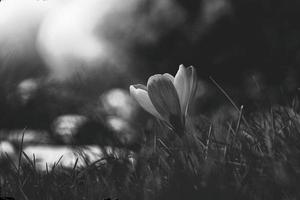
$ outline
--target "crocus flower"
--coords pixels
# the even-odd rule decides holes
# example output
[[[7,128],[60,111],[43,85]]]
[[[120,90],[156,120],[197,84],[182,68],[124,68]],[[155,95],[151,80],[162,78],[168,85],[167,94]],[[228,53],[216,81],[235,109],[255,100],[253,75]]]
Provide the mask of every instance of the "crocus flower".
[[[139,84],[130,86],[130,93],[143,108],[150,113],[167,124],[170,127],[179,134],[183,134],[185,127],[185,122],[188,111],[189,104],[194,95],[196,88],[197,81],[196,74],[195,70],[193,66],[186,68],[182,65],[180,65],[175,77],[168,73],[162,74],[158,74],[154,75],[149,78],[146,86]]]

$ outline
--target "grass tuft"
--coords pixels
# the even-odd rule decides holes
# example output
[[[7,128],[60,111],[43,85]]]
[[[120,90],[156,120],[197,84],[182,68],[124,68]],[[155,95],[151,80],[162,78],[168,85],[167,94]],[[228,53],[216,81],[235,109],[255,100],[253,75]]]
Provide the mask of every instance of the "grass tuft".
[[[271,105],[270,109],[245,115],[242,106],[239,110],[238,116],[226,122],[216,124],[202,116],[195,116],[187,119],[187,130],[182,137],[178,137],[175,133],[160,123],[152,120],[149,127],[145,129],[145,140],[140,151],[135,156],[135,165],[127,157],[121,156],[107,155],[95,162],[91,163],[85,158],[86,167],[78,167],[78,158],[72,168],[68,169],[61,166],[60,161],[62,157],[49,169],[48,163],[45,172],[37,170],[35,156],[31,160],[29,156],[24,153],[21,147],[18,165],[7,155],[1,165],[0,178],[2,195],[11,196],[17,199],[35,200],[70,199],[80,199],[97,200],[106,198],[127,200],[159,200],[168,199],[172,200],[191,199],[220,199],[293,200],[300,199],[299,183],[300,179],[300,116],[294,106],[288,106]],[[291,105],[299,105],[294,100]],[[199,123],[205,124],[200,128]]]

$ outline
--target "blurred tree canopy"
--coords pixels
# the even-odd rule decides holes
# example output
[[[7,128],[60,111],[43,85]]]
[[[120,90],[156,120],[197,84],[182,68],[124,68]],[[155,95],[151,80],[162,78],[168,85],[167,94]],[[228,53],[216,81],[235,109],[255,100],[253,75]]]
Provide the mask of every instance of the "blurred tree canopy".
[[[161,38],[154,47],[136,45],[136,54],[143,60],[147,60],[148,65],[152,72],[162,72],[169,71],[176,72],[179,63],[196,66],[201,77],[206,78],[210,75],[226,84],[239,84],[249,72],[258,72],[263,74],[268,83],[277,85],[281,83],[286,76],[292,74],[297,77],[299,70],[300,26],[299,22],[300,12],[299,14],[300,2],[295,0],[286,1],[282,0],[215,0],[209,1],[201,0],[186,0],[188,1],[177,0],[178,4],[182,7],[185,14],[185,19],[181,25],[175,27]],[[208,9],[206,17],[203,15]],[[214,17],[214,21],[208,21]]]

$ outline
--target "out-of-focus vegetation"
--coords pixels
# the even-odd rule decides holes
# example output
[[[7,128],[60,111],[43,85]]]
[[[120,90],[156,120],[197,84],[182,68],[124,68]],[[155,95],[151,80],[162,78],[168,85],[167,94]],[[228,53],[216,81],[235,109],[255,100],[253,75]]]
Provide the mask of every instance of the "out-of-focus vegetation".
[[[203,84],[208,86],[201,96],[197,111],[205,114],[213,112],[224,102],[210,84],[209,75],[217,80],[233,96],[234,100],[250,109],[254,101],[263,98],[261,94],[269,93],[269,98],[276,103],[282,103],[282,96],[289,95],[297,90],[299,83],[299,36],[300,31],[298,21],[300,4],[295,0],[288,1],[230,0],[192,0],[182,1],[178,0],[154,1],[149,0],[141,1],[132,0],[124,5],[119,0],[109,1],[101,0],[72,2],[68,3],[57,1],[20,2],[15,0],[1,2],[0,39],[0,108],[3,113],[0,117],[0,127],[6,129],[16,128],[51,129],[50,125],[59,115],[72,114],[92,115],[100,95],[112,88],[127,88],[131,84],[144,81],[151,74],[168,72],[174,74],[179,64],[194,65]],[[95,51],[101,47],[105,54]],[[70,23],[69,17],[73,19],[77,23]],[[18,26],[19,21],[23,22],[22,26]]]

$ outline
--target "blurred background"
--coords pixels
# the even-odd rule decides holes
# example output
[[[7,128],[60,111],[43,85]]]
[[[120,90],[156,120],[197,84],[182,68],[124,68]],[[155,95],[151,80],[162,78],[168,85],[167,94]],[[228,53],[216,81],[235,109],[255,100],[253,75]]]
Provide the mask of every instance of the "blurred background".
[[[232,112],[223,106],[227,101],[210,80],[210,76],[226,90],[238,105],[244,104],[249,112],[258,108],[254,104],[264,105],[265,100],[278,103],[298,91],[298,79],[300,56],[300,2],[295,0],[286,1],[260,0],[129,0],[125,2],[120,0],[1,0],[0,6],[0,150],[14,154],[25,130],[24,140],[28,153],[51,152],[52,145],[60,145],[60,150],[54,160],[59,158],[59,154],[68,152],[68,145],[91,145],[128,147],[134,151],[139,149],[142,129],[149,116],[140,109],[128,93],[129,85],[139,83],[145,84],[149,76],[158,73],[176,73],[180,64],[195,66],[199,79],[197,98],[193,114],[200,113],[212,118],[222,107],[222,112]],[[49,151],[41,151],[46,145]]]

